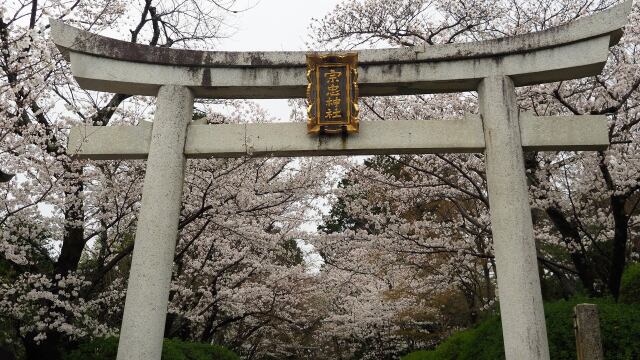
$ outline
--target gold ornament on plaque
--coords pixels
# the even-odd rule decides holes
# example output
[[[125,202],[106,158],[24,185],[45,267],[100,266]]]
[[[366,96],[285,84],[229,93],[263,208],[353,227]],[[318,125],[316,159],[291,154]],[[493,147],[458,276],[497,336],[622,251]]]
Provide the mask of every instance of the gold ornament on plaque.
[[[358,85],[357,58],[357,53],[350,53],[346,54],[329,54],[323,55],[307,54],[307,77],[308,81],[307,92],[308,133],[313,134],[338,133],[342,134],[357,133],[359,129]]]

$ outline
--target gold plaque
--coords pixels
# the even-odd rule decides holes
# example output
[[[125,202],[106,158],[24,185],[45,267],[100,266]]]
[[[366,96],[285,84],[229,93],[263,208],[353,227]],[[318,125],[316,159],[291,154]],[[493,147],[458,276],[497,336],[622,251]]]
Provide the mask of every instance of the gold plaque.
[[[357,73],[357,53],[331,54],[323,55],[307,54],[307,74],[308,84],[307,91],[308,133],[314,134],[325,133],[357,133],[359,129],[359,118]]]

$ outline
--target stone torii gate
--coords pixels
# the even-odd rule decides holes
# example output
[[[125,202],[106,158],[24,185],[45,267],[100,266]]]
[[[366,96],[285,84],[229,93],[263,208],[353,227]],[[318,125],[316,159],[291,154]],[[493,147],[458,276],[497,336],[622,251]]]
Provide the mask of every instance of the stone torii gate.
[[[75,79],[85,89],[125,94],[157,96],[157,109],[152,126],[110,127],[82,126],[71,129],[68,154],[91,159],[148,159],[118,351],[118,359],[160,359],[183,186],[185,159],[209,157],[350,155],[416,153],[481,152],[486,155],[486,169],[506,358],[512,360],[547,360],[549,356],[536,253],[522,150],[602,150],[608,146],[607,121],[604,116],[537,117],[517,111],[515,87],[573,79],[600,74],[607,60],[609,47],[618,43],[633,1],[628,0],[614,8],[546,31],[481,42],[419,47],[358,51],[360,96],[379,96],[474,91],[479,95],[480,115],[470,115],[462,119],[362,123],[360,133],[344,138],[322,138],[306,134],[306,124],[294,123],[205,125],[191,124],[194,98],[304,98],[307,82],[305,52],[209,52],[150,47],[107,38],[74,28],[57,21],[51,21],[53,40],[70,64]]]

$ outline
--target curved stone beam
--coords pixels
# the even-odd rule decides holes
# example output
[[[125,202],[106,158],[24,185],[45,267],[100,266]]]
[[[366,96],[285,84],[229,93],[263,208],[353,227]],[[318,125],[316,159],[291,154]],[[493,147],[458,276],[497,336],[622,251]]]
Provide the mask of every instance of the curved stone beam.
[[[480,80],[489,76],[506,75],[512,78],[516,86],[521,86],[579,78],[599,74],[608,57],[608,48],[619,41],[633,2],[628,0],[610,9],[545,31],[480,42],[389,49],[359,50],[360,96],[371,96],[466,91],[475,91]],[[79,84],[85,89],[140,95],[155,95],[160,85],[171,84],[189,86],[197,97],[230,98],[300,98],[305,96],[306,78],[303,69],[306,65],[305,52],[229,52],[184,50],[146,46],[104,37],[69,26],[59,21],[51,20],[52,36],[55,43],[71,65],[72,71]]]

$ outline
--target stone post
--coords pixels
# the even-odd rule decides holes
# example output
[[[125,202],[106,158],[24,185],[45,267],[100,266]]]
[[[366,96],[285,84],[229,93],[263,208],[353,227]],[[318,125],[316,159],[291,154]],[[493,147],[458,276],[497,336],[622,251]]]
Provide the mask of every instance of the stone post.
[[[600,330],[599,318],[596,304],[578,304],[574,309],[575,329],[577,356],[578,360],[603,360],[604,358]]]
[[[152,128],[152,135],[142,197],[142,205],[138,219],[135,241],[117,357],[118,360],[160,360],[167,307],[183,189],[185,160],[184,153],[187,125],[192,118],[193,106],[193,95],[187,87],[167,85],[161,87],[157,96],[157,107]]]
[[[506,360],[549,360],[549,354],[533,230],[519,124],[519,118],[514,85],[511,79],[505,76],[496,76],[483,79],[478,90],[480,110],[484,126],[487,179],[492,229],[497,271],[497,276]]]

